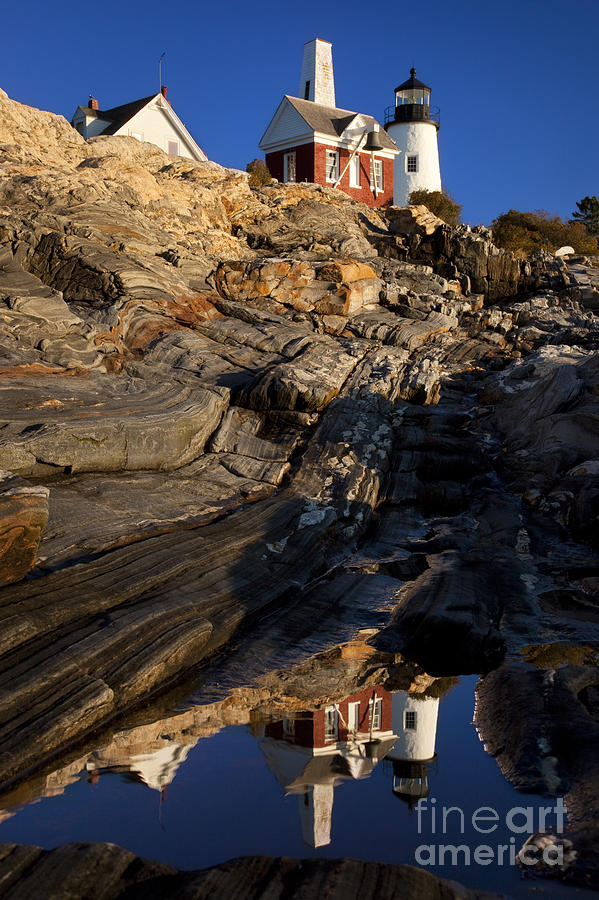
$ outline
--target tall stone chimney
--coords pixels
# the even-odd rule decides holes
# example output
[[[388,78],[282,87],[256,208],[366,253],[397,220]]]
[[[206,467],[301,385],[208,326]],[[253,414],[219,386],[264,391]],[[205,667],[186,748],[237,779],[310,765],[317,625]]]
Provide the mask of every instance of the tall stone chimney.
[[[320,39],[314,39],[304,45],[304,51],[298,97],[329,107],[336,107],[331,43]]]

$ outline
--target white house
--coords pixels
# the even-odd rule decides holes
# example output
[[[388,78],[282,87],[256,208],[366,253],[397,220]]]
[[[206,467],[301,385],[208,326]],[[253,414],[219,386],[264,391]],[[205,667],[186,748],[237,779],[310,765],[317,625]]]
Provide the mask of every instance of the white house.
[[[90,96],[89,106],[78,106],[70,123],[86,139],[99,135],[121,135],[130,136],[156,145],[169,154],[195,160],[206,161],[207,157],[176,114],[167,98],[167,90],[164,85],[157,94],[119,106],[100,111],[98,101]]]

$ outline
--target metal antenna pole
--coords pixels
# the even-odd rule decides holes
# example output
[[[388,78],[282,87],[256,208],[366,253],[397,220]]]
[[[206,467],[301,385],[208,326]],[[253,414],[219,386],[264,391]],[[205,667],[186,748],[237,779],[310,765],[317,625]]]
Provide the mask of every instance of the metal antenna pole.
[[[158,64],[159,72],[159,93],[161,92],[162,88],[162,61],[165,56],[166,52],[165,50],[159,58]]]

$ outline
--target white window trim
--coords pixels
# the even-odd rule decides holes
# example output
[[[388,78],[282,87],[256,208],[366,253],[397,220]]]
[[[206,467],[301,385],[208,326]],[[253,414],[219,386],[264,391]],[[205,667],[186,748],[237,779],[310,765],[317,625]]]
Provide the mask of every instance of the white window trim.
[[[419,170],[419,158],[417,153],[406,153],[406,174],[418,174]],[[416,163],[416,167],[414,170],[409,168],[409,160],[415,159]]]
[[[369,729],[373,731],[380,731],[382,727],[382,699],[378,697],[374,699],[369,699]]]
[[[370,178],[371,188],[377,190],[379,194],[384,192],[384,173],[383,160],[378,157],[374,157],[374,163],[371,156],[370,165]],[[380,167],[380,182],[376,177],[377,163]]]
[[[325,152],[325,179],[327,183],[335,184],[339,177],[339,151],[328,149]],[[331,154],[335,154],[335,168],[331,177],[329,175],[329,160]]]
[[[284,154],[284,183],[296,183],[297,179],[297,164],[296,151],[290,151]],[[294,167],[295,173],[295,177],[290,180],[289,175],[289,159],[293,156]]]
[[[330,706],[325,708],[325,732],[324,736],[326,742],[338,741],[338,720],[339,718],[336,706]],[[327,718],[332,719],[332,728],[327,730]]]
[[[413,731],[417,730],[417,712],[414,710],[406,710],[404,714],[404,729]],[[409,721],[413,721],[413,725],[408,725],[408,715],[409,717]]]
[[[348,730],[358,732],[360,721],[360,701],[348,703]]]
[[[349,171],[349,186],[352,188],[361,188],[361,161],[360,154],[357,152],[350,162]]]

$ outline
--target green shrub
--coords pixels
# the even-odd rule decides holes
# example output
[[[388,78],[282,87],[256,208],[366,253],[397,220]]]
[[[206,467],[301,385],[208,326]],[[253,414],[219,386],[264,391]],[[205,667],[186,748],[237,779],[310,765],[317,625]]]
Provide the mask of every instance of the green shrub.
[[[262,185],[269,184],[273,178],[264,160],[262,159],[256,158],[246,165],[246,171],[250,174],[249,183],[251,187],[256,187]]]
[[[572,246],[575,252],[583,254],[597,254],[599,250],[597,239],[589,235],[585,226],[580,222],[565,222],[558,216],[542,210],[531,212],[520,212],[513,209],[497,217],[492,223],[493,241],[498,247],[512,251],[521,255],[528,255],[540,249],[551,253],[563,246]]]
[[[462,205],[457,203],[451,195],[446,190],[438,191],[431,191],[422,189],[411,192],[409,199],[409,205],[424,205],[433,213],[449,225],[455,225],[459,224],[461,217]]]

